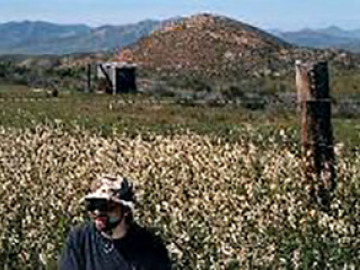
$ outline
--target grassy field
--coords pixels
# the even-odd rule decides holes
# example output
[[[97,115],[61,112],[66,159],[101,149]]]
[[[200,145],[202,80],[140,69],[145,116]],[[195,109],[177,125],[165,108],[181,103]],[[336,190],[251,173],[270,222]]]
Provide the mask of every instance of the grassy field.
[[[69,129],[79,127],[106,135],[110,135],[114,131],[136,134],[146,131],[150,131],[163,134],[188,130],[201,134],[210,134],[223,135],[229,138],[236,138],[242,129],[250,126],[259,130],[259,133],[265,134],[278,133],[281,129],[299,131],[299,119],[294,105],[282,107],[281,104],[274,108],[270,106],[258,109],[252,109],[246,106],[234,105],[219,106],[184,104],[162,104],[158,100],[140,95],[113,96],[97,94],[69,93],[63,92],[56,98],[48,97],[45,92],[33,92],[25,86],[0,83],[0,125],[7,127],[30,128],[40,124],[48,124],[61,125]],[[333,123],[335,139],[344,143],[349,147],[356,147],[360,142],[359,132],[360,128],[360,115],[352,114],[350,116],[334,114]],[[148,102],[153,99],[153,103]]]
[[[307,190],[312,184],[304,180],[299,149],[299,122],[295,108],[281,107],[250,108],[246,106],[233,106],[148,103],[150,98],[137,95],[120,96],[95,95],[61,92],[58,98],[49,97],[43,92],[33,92],[25,86],[2,84],[0,90],[0,187],[0,197],[8,199],[0,201],[0,268],[6,266],[10,269],[56,269],[56,263],[69,229],[85,219],[84,209],[78,202],[88,189],[90,181],[103,173],[124,174],[135,180],[138,199],[136,218],[141,224],[156,228],[164,239],[176,269],[225,270],[256,269],[354,269],[360,262],[358,231],[360,202],[359,170],[360,120],[356,113],[348,117],[335,113],[333,121],[337,158],[338,185],[329,212],[311,203]]]

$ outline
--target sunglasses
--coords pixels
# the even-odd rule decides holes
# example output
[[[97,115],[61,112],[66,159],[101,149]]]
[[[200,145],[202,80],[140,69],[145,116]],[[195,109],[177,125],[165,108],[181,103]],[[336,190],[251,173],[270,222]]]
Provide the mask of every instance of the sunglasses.
[[[105,199],[92,199],[86,201],[86,210],[92,212],[93,212],[96,210],[100,211],[101,212],[110,212],[116,208],[116,204]]]

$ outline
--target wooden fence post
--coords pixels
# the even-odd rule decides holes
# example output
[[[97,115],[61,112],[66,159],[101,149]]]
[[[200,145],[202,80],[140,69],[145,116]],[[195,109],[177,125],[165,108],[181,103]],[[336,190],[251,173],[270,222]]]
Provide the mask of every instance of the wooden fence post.
[[[311,181],[311,189],[310,196],[323,206],[329,207],[332,193],[336,187],[335,176],[336,178],[335,167],[335,158],[333,146],[333,137],[331,121],[331,104],[328,68],[327,62],[304,63],[296,61],[296,81],[299,109],[301,116],[301,134],[302,148],[305,165],[305,174],[307,179]]]

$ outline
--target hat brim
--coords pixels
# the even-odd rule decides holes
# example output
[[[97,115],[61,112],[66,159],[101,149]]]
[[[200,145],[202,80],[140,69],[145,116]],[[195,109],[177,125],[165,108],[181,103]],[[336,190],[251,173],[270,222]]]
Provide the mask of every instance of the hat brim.
[[[129,207],[134,210],[134,206],[133,202],[122,200],[112,197],[107,194],[92,193],[83,197],[80,201],[80,203],[91,200],[97,200],[102,199],[110,201],[121,204],[125,206]]]
[[[83,200],[92,200],[101,199],[110,200],[108,201],[112,200],[110,196],[107,194],[100,194],[96,193],[92,193],[90,194],[89,194],[83,197]]]

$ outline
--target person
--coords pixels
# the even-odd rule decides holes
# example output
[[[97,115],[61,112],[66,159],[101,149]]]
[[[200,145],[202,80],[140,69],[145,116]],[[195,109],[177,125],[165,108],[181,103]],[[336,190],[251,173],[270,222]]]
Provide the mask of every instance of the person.
[[[148,230],[138,225],[133,219],[134,198],[133,187],[130,181],[124,177],[103,176],[91,186],[91,193],[87,195],[83,198],[90,217],[90,221],[86,222],[70,231],[60,259],[59,268],[63,270],[166,270],[171,269],[171,263],[166,249],[160,238],[156,236]]]

